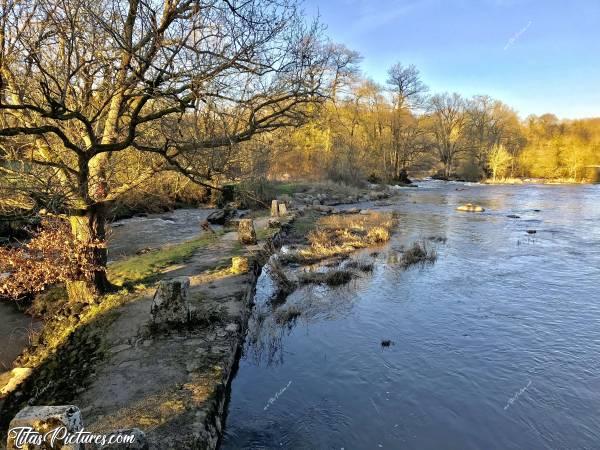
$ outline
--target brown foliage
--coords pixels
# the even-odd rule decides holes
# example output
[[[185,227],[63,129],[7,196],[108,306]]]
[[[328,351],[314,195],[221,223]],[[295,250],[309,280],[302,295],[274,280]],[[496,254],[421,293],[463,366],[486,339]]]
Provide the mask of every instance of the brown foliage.
[[[21,247],[0,247],[0,271],[3,275],[0,281],[0,295],[12,298],[18,298],[28,294],[43,291],[47,286],[59,283],[89,278],[94,271],[100,269],[93,264],[93,249],[104,246],[103,242],[94,242],[85,243],[74,239],[67,223],[63,220],[54,218],[43,220],[40,228],[33,233],[32,239]]]

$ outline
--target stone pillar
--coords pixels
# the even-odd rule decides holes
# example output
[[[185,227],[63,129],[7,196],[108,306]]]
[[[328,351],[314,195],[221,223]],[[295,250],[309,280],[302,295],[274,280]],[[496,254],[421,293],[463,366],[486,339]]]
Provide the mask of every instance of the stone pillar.
[[[72,405],[65,406],[30,406],[23,409],[14,417],[9,426],[7,441],[7,450],[13,450],[25,448],[30,449],[46,449],[75,450],[83,450],[83,446],[78,444],[64,444],[65,431],[68,433],[74,433],[83,429],[83,425],[79,408]],[[23,445],[23,442],[19,443],[19,438],[23,438],[26,430],[30,430],[39,433],[42,439],[48,433],[45,441],[40,442],[41,445]],[[53,430],[57,430],[55,434],[56,438],[55,445],[51,448],[51,439]]]
[[[279,216],[279,212],[278,201],[276,200],[272,200],[271,209],[271,217],[277,217]]]
[[[188,296],[190,281],[189,277],[181,277],[165,280],[160,282],[154,296],[151,309],[152,319],[154,323],[185,323],[189,321],[190,317],[190,310]]]
[[[283,216],[282,217],[287,215],[287,208],[285,203],[280,203],[278,206],[278,210],[279,216]]]
[[[238,229],[238,234],[239,240],[242,244],[249,245],[254,245],[257,243],[256,234],[253,221],[252,219],[240,219]]]
[[[247,273],[249,270],[249,261],[247,257],[232,257],[231,272],[235,274],[240,274]]]

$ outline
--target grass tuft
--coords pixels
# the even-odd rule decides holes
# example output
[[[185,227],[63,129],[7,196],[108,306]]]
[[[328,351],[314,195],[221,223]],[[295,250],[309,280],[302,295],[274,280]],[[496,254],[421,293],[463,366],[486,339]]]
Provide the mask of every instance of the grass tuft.
[[[415,241],[412,246],[403,253],[400,265],[405,269],[415,265],[433,264],[437,259],[437,253],[435,249],[428,246],[427,241]]]
[[[346,284],[355,278],[355,274],[347,270],[340,269],[324,272],[309,272],[303,273],[298,277],[301,284],[325,284],[331,286],[338,286]]]

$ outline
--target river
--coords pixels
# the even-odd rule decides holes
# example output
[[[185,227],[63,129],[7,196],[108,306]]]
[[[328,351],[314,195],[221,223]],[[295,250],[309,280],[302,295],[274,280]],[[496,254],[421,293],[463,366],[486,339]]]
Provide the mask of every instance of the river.
[[[600,186],[492,186],[429,182],[417,189],[411,189],[386,209],[399,212],[399,229],[387,246],[378,250],[374,272],[340,288],[303,288],[290,296],[283,308],[293,304],[303,313],[294,323],[278,326],[271,318],[270,281],[266,270],[259,280],[255,306],[238,373],[233,381],[222,449],[287,449],[481,449],[598,448],[600,429]],[[437,236],[446,242],[435,243],[439,257],[434,265],[403,270],[397,263],[400,250],[416,239]],[[484,214],[456,213],[457,204],[474,202],[487,208]],[[389,348],[381,345],[382,339],[393,341]]]

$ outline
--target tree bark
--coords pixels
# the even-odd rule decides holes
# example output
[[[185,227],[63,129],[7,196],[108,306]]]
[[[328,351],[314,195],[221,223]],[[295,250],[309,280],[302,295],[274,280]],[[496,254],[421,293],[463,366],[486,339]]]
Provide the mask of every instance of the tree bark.
[[[67,283],[67,290],[70,301],[77,302],[89,302],[106,293],[110,290],[111,285],[107,277],[106,268],[107,264],[106,231],[105,224],[106,220],[105,209],[105,205],[101,204],[88,207],[84,213],[79,215],[73,215],[69,218],[72,232],[75,239],[87,245],[91,246],[92,262],[97,268],[90,275],[78,280],[72,281]]]

